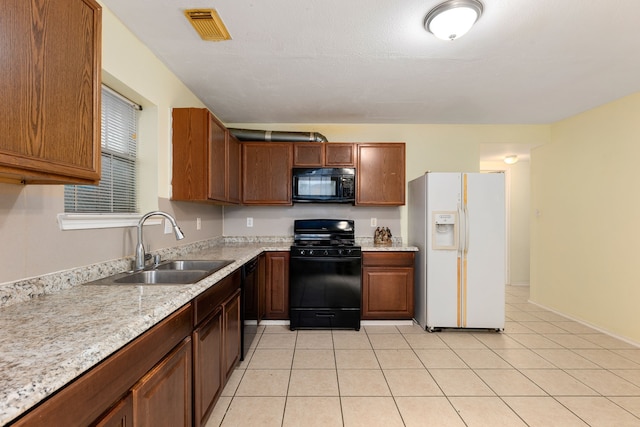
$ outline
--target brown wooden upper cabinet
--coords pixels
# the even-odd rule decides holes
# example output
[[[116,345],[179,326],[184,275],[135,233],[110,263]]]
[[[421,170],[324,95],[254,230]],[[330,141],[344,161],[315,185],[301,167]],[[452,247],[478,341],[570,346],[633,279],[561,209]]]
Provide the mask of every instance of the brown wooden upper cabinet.
[[[242,203],[246,205],[292,205],[291,195],[292,191],[291,182],[292,178],[291,174],[293,151],[293,144],[289,143],[267,142],[242,142]]]
[[[0,28],[0,92],[3,100],[0,104],[0,181],[18,183],[57,184],[97,184],[100,178],[100,166],[101,22],[102,14],[101,7],[95,0],[70,0],[66,1],[44,0],[29,3],[22,0],[5,0],[2,4],[3,19]]]
[[[293,167],[355,167],[356,144],[352,143],[320,143],[311,142],[307,143],[293,143]]]
[[[240,143],[207,109],[195,108],[174,108],[173,113],[173,145],[173,151],[172,200],[209,202],[220,204],[240,204]]]
[[[405,204],[405,143],[358,143],[357,152],[356,206],[399,206]]]

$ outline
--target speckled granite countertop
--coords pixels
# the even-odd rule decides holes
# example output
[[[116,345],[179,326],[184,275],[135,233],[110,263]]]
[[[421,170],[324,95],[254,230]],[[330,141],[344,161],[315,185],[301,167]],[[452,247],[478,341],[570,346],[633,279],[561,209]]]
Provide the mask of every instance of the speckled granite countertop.
[[[227,243],[180,254],[172,259],[234,259],[233,263],[193,285],[156,285],[148,286],[126,285],[76,285],[0,308],[0,426],[8,423],[158,323],[170,314],[262,252],[288,250],[292,242],[282,241],[245,243]],[[363,251],[414,251],[418,249],[398,244],[378,247],[361,241]]]

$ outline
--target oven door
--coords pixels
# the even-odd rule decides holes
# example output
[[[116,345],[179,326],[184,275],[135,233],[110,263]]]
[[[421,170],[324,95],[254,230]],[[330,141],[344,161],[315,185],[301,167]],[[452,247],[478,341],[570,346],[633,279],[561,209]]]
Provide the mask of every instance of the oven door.
[[[300,257],[292,256],[290,260],[290,325],[292,330],[299,328],[354,328],[358,330],[360,326],[361,290],[361,257]]]

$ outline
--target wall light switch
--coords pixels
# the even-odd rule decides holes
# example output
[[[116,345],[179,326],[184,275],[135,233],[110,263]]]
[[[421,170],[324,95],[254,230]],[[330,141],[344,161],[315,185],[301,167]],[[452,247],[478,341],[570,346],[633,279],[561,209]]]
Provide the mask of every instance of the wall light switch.
[[[377,218],[371,218],[370,222],[370,226],[372,227],[376,227],[377,225]]]
[[[253,227],[253,218],[251,217],[247,217],[247,227]]]
[[[197,230],[201,230],[201,218],[197,217],[199,218],[196,218],[196,228]]]

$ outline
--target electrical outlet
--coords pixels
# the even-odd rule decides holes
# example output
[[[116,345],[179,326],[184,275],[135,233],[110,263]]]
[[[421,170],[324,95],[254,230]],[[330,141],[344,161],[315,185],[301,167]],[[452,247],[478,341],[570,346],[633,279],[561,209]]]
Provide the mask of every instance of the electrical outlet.
[[[377,225],[377,218],[371,218],[370,221],[370,226],[372,227],[376,227]]]
[[[164,219],[164,234],[170,234],[173,232],[173,228],[169,220],[168,219]]]
[[[201,218],[197,217],[199,218],[196,218],[196,228],[197,230],[201,230],[202,225],[201,224]]]
[[[246,221],[247,227],[253,227],[253,218],[251,217],[247,217],[247,223]]]

